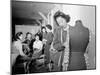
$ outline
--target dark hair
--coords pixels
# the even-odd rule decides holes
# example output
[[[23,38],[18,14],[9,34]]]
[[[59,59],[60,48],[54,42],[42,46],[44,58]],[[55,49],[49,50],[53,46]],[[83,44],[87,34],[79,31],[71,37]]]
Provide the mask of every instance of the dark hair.
[[[82,23],[82,21],[80,20],[76,20],[76,24],[78,22]]]
[[[38,36],[40,41],[40,35],[38,33],[34,35],[36,36],[34,37]]]
[[[49,25],[46,25],[47,28],[51,30],[52,30],[52,26],[48,24]]]
[[[45,30],[47,29],[43,26],[41,29],[43,30],[44,28]]]
[[[43,26],[41,29],[41,30],[42,34],[44,32],[42,30],[45,29],[46,30],[46,27]],[[46,32],[47,34],[47,31],[45,31]]]
[[[70,21],[70,16],[63,13],[64,12],[58,11],[57,11],[54,16],[54,19],[58,25],[60,24],[58,24],[56,19],[59,17],[61,17],[65,19],[67,23]]]
[[[24,33],[21,32],[17,32],[19,33],[16,33],[15,38],[15,40],[21,39],[18,37],[20,36]]]
[[[29,33],[32,37],[32,33],[28,32],[26,34],[25,40],[27,37]]]

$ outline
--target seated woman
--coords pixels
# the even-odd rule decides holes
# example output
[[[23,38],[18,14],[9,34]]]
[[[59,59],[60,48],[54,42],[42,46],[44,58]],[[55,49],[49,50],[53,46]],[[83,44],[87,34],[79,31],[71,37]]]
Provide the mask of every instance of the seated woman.
[[[23,43],[24,45],[23,44],[23,49],[26,55],[31,56],[33,54],[32,45],[33,41],[32,37],[32,33],[28,32],[27,31],[25,39]]]
[[[12,60],[11,58],[12,62],[12,66],[14,64],[16,59],[18,55],[25,56],[25,55],[22,50],[22,41],[23,33],[22,32],[18,32],[15,36],[15,41],[13,43],[11,52],[11,56]]]
[[[23,53],[22,44],[23,46],[22,42],[23,34],[22,32],[18,32],[15,36],[16,39],[13,43],[11,53],[11,60],[12,62],[11,63],[13,68],[12,69],[13,71],[11,72],[16,71],[13,73],[20,73],[19,70],[17,71],[14,70],[16,65],[21,64],[19,63],[23,63],[29,60],[30,58],[26,56],[28,55],[25,55],[24,51]]]
[[[33,44],[33,52],[34,52],[33,56],[36,56],[41,54],[42,52],[42,50],[43,44],[41,40],[40,42],[40,38],[39,34],[36,34],[35,36],[35,40]]]

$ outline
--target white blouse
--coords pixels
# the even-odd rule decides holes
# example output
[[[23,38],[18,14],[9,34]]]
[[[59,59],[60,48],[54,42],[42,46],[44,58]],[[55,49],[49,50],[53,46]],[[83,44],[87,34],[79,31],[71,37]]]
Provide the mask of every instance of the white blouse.
[[[34,46],[32,47],[37,49],[42,50],[43,45],[42,41],[35,41],[33,45]]]
[[[15,49],[19,51],[20,55],[25,56],[25,55],[22,50],[22,42],[19,40],[14,42],[14,47],[17,48]]]

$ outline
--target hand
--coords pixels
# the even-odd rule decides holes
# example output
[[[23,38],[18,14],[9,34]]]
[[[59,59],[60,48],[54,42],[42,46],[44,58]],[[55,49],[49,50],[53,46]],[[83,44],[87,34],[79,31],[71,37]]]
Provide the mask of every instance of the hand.
[[[58,51],[63,51],[65,48],[65,46],[61,46],[58,50],[57,48]]]
[[[38,48],[33,48],[34,51],[38,50],[36,49]]]
[[[68,42],[66,42],[62,45],[64,46],[68,45]]]
[[[48,40],[44,39],[42,40],[46,42]]]
[[[43,44],[46,44],[47,40],[45,39],[42,40]]]
[[[52,49],[50,50],[52,53],[56,53],[58,51],[56,49]]]

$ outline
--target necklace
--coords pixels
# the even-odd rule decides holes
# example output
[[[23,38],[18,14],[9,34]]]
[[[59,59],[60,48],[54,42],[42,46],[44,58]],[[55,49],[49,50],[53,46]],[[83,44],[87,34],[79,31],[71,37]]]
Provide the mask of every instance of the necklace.
[[[68,27],[64,29],[68,32],[67,33],[66,42],[64,44],[65,48],[64,59],[62,64],[63,66],[63,71],[67,71],[68,66],[69,62],[69,26],[66,26]]]

